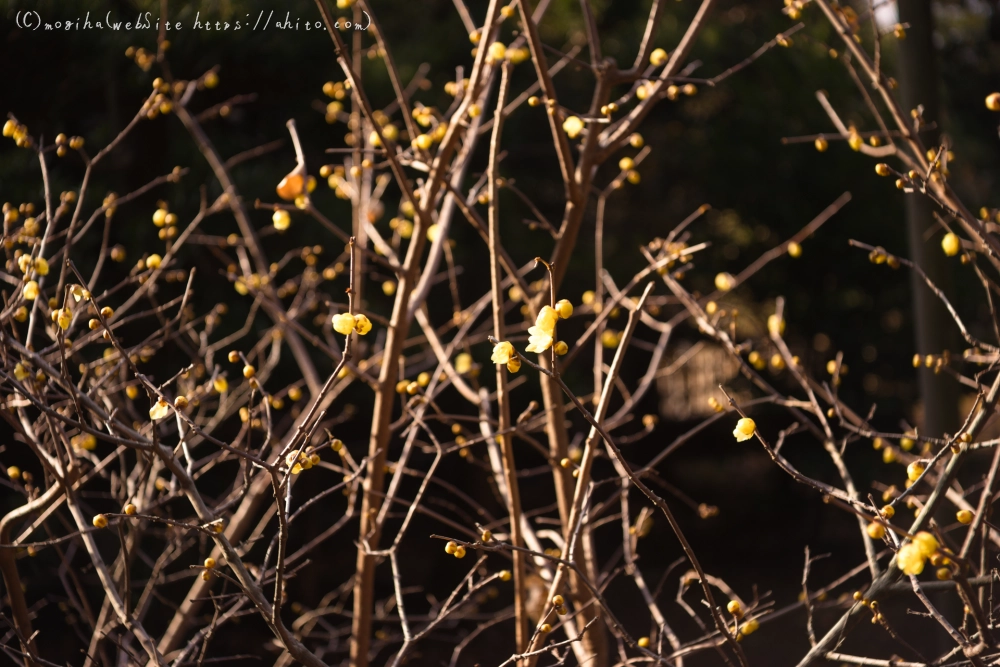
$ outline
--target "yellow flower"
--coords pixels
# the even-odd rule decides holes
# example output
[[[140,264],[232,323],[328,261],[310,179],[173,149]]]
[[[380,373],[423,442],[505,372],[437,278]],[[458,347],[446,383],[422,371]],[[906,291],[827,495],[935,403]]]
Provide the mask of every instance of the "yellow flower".
[[[162,399],[160,399],[149,411],[150,418],[155,421],[166,417],[169,413],[169,403]]]
[[[279,231],[284,231],[289,228],[291,220],[290,214],[286,210],[281,209],[274,211],[272,217],[272,222],[274,227]]]
[[[651,53],[650,58],[650,63],[654,66],[659,66],[666,62],[668,55],[666,51],[661,48],[657,48]]]
[[[361,335],[366,335],[372,328],[372,322],[363,314],[359,314],[355,316],[355,331]]]
[[[785,321],[776,314],[773,314],[768,317],[767,326],[769,333],[773,336],[782,336],[785,330]]]
[[[70,439],[71,445],[75,448],[82,449],[88,451],[92,451],[96,449],[97,442],[96,438],[93,434],[85,433],[80,433]]]
[[[914,537],[912,543],[916,545],[922,555],[926,558],[930,558],[939,548],[939,544],[933,534],[925,531],[919,531]]]
[[[153,253],[146,260],[146,266],[150,269],[155,270],[159,268],[161,264],[162,260],[161,255]]]
[[[68,330],[72,321],[72,312],[67,308],[63,308],[58,311],[57,320],[59,326],[63,331]]]
[[[961,249],[961,243],[959,238],[956,234],[949,232],[942,239],[941,245],[944,252],[949,257],[957,255]]]
[[[514,346],[508,341],[501,341],[495,345],[491,358],[491,361],[496,364],[507,364],[514,356]]]
[[[911,542],[902,546],[897,553],[897,565],[906,575],[918,575],[923,571],[925,563],[925,559],[918,546],[915,543]]]
[[[518,48],[514,49],[510,49],[506,52],[512,64],[516,65],[530,58],[530,51],[526,48]]]
[[[567,319],[573,315],[573,305],[569,300],[561,299],[555,305],[555,309],[561,319]]]
[[[528,329],[529,337],[529,344],[525,351],[539,353],[543,352],[552,345],[555,332],[555,326],[559,316],[559,312],[549,306],[543,306],[536,319],[535,325]]]
[[[466,353],[461,353],[456,357],[454,366],[456,371],[460,374],[464,374],[468,372],[472,369],[472,358],[470,354]]]
[[[546,333],[550,334],[554,334],[555,325],[559,317],[559,312],[547,305],[542,307],[535,321],[535,326],[539,328]]]
[[[961,510],[956,513],[956,518],[960,523],[965,524],[969,524],[973,521],[974,517],[973,511],[965,510]]]
[[[44,276],[48,275],[49,271],[49,266],[48,261],[41,257],[39,257],[34,260],[34,267],[39,276]]]
[[[907,466],[907,477],[912,482],[917,480],[925,470],[924,465],[918,461],[914,461]]]
[[[414,147],[423,150],[428,150],[433,144],[433,140],[429,135],[425,134],[420,134],[411,142]]]
[[[515,373],[519,371],[521,367],[521,360],[517,357],[512,357],[506,364],[509,373]]]
[[[332,320],[332,324],[335,331],[343,335],[349,335],[355,328],[357,324],[357,321],[355,317],[349,313],[340,313],[333,316]]]
[[[715,278],[714,284],[717,290],[725,292],[731,290],[734,285],[734,279],[732,275],[728,273],[719,273]]]
[[[37,281],[31,280],[26,283],[23,289],[23,295],[25,299],[31,301],[35,300],[38,296],[39,292],[39,287]]]
[[[97,528],[103,528],[107,527],[108,523],[106,516],[102,514],[98,514],[93,517],[92,522],[93,526]]]
[[[228,383],[226,378],[220,376],[216,378],[213,382],[213,387],[217,393],[221,394],[228,390]]]
[[[495,42],[490,45],[488,52],[490,57],[494,60],[501,60],[505,58],[507,50],[505,45],[501,42]]]
[[[754,434],[756,426],[754,421],[749,418],[741,418],[738,422],[736,427],[733,432],[734,435],[737,441],[740,442],[750,439]]]
[[[584,123],[578,116],[570,116],[563,122],[563,128],[566,133],[571,139],[575,139],[581,133],[584,128]]]

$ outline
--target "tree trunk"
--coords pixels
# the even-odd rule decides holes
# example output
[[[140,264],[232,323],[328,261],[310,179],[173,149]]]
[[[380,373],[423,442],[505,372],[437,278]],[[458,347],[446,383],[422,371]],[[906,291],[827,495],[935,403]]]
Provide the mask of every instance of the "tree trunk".
[[[902,100],[905,110],[912,110],[923,104],[923,120],[941,125],[938,91],[939,83],[935,49],[932,41],[933,23],[931,0],[898,0],[899,20],[906,28],[906,38],[899,41],[899,64]],[[951,272],[939,244],[940,233],[930,233],[936,224],[932,215],[935,205],[925,196],[914,193],[906,197],[906,214],[910,256],[947,295],[951,293]],[[958,342],[950,316],[941,302],[928,288],[919,275],[911,272],[911,284],[916,350],[920,355],[941,354],[946,348],[954,352]],[[923,407],[921,431],[929,435],[937,436],[958,426],[958,387],[950,376],[922,366],[918,371],[920,395]],[[930,147],[938,145],[940,132],[936,130],[920,133],[924,145]]]

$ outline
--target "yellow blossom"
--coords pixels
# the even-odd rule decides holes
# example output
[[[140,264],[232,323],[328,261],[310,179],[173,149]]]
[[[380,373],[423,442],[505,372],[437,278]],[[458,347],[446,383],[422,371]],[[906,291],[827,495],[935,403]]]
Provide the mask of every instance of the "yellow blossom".
[[[573,305],[569,300],[563,299],[555,303],[555,309],[561,319],[567,319],[573,315]]]
[[[570,116],[563,122],[563,128],[566,133],[571,139],[575,139],[581,133],[584,128],[584,123],[578,116]]]
[[[741,418],[738,422],[736,427],[733,432],[733,433],[737,441],[740,442],[750,439],[754,434],[756,426],[754,420],[747,418]]]
[[[959,237],[955,234],[949,231],[942,239],[941,245],[944,252],[949,257],[957,255],[961,249],[961,243]]]
[[[63,308],[58,311],[57,320],[59,326],[63,331],[68,330],[72,321],[72,312],[67,308]]]
[[[525,351],[539,353],[543,352],[552,345],[555,332],[555,325],[559,316],[557,311],[549,306],[543,306],[539,313],[534,326],[530,327],[528,331],[529,335],[529,344]]]
[[[150,418],[155,421],[166,417],[169,413],[169,403],[162,399],[160,399],[149,411]]]
[[[916,544],[921,554],[926,558],[930,558],[939,548],[939,544],[934,535],[926,531],[920,531],[913,537],[913,544]]]
[[[335,331],[343,335],[348,335],[355,329],[357,322],[356,317],[349,313],[340,313],[333,316],[332,320],[332,324]]]
[[[372,324],[368,317],[363,314],[359,314],[355,316],[355,331],[361,335],[366,335],[372,328]]]
[[[491,361],[496,364],[507,364],[514,355],[514,346],[508,341],[501,341],[495,345],[491,358]]]
[[[780,336],[784,334],[785,328],[785,321],[776,314],[773,314],[768,317],[767,326],[769,333],[773,336]]]
[[[897,565],[906,575],[918,575],[923,571],[925,563],[925,559],[917,545],[911,542],[904,545],[900,548],[897,554]]]
[[[35,300],[38,296],[39,292],[39,287],[37,281],[31,280],[25,284],[22,292],[25,299],[31,301]]]
[[[289,228],[291,221],[290,215],[286,210],[281,209],[274,211],[272,217],[272,222],[274,227],[279,231],[284,231]]]
[[[501,60],[505,58],[507,50],[505,45],[501,42],[494,42],[488,49],[489,56],[494,60]]]

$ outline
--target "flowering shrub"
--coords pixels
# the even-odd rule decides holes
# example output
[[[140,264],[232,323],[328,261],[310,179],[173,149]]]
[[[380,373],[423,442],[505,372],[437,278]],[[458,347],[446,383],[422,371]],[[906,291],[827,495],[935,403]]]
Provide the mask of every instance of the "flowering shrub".
[[[3,205],[6,291],[1,316],[0,396],[8,429],[5,495],[16,499],[0,522],[0,567],[5,589],[6,653],[20,665],[42,666],[64,630],[38,621],[36,585],[23,575],[28,557],[58,563],[68,602],[87,623],[74,628],[89,661],[198,664],[235,658],[211,642],[246,617],[269,635],[244,639],[253,657],[274,647],[280,664],[415,664],[428,644],[446,641],[455,665],[478,640],[503,647],[502,665],[677,663],[702,653],[746,666],[753,634],[788,612],[805,618],[810,642],[799,663],[900,664],[894,656],[840,654],[841,640],[865,617],[897,639],[909,626],[881,603],[910,594],[955,644],[934,665],[959,653],[978,666],[998,656],[990,602],[982,594],[1000,538],[989,521],[1000,451],[977,472],[977,487],[960,487],[956,471],[999,442],[982,434],[1000,398],[1000,343],[973,335],[945,293],[912,261],[858,240],[873,263],[916,273],[945,305],[969,348],[961,362],[987,367],[971,373],[946,351],[925,351],[913,363],[949,373],[978,395],[958,433],[883,432],[837,393],[848,366],[840,354],[815,375],[788,346],[783,298],[750,314],[765,324],[747,333],[734,295],[772,260],[803,255],[803,245],[850,201],[842,195],[797,232],[734,275],[701,261],[708,244],[691,225],[708,211],[707,205],[636,250],[632,276],[604,271],[605,209],[641,180],[642,163],[656,149],[639,131],[652,109],[724,82],[807,27],[798,22],[713,79],[695,79],[688,68],[695,39],[709,22],[715,0],[705,0],[678,43],[656,46],[665,3],[655,0],[628,67],[604,60],[589,3],[581,3],[587,41],[562,54],[538,34],[548,3],[515,2],[461,11],[474,51],[465,71],[445,85],[446,110],[420,102],[425,71],[404,82],[369,2],[337,1],[338,9],[369,12],[374,30],[360,38],[395,90],[392,102],[376,107],[327,2],[316,0],[344,78],[323,85],[322,116],[350,130],[329,164],[308,165],[298,127],[286,124],[297,158],[270,192],[241,192],[205,124],[230,112],[230,102],[198,112],[200,91],[225,85],[215,68],[188,78],[170,70],[163,33],[155,53],[131,47],[126,55],[152,77],[150,93],[117,137],[96,149],[82,136],[37,137],[12,111],[2,134],[38,160],[45,201]],[[808,548],[800,600],[782,609],[758,591],[737,591],[705,567],[677,517],[683,492],[663,497],[656,466],[715,422],[828,504],[824,511],[854,515],[866,559],[851,572],[820,585],[810,582]],[[950,146],[922,144],[923,112],[902,108],[852,9],[824,0],[792,0],[784,14],[830,28],[842,44],[828,46],[857,77],[881,130],[862,134],[819,95],[837,132],[796,138],[824,153],[836,141],[873,159],[875,174],[937,207],[941,251],[977,274],[991,315],[1000,261],[991,210],[972,216],[949,184]],[[172,212],[165,200],[145,211],[159,242],[137,258],[107,240],[120,210],[141,206],[142,195],[188,185],[191,166],[181,166],[126,194],[107,193],[96,207],[90,176],[139,124],[176,116],[210,169],[214,200],[203,189],[197,213]],[[624,446],[655,432],[659,418],[637,412],[659,376],[677,371],[695,352],[664,363],[681,330],[722,351],[744,379],[719,374],[703,420],[640,466]],[[528,114],[548,132],[565,198],[560,220],[550,222],[502,161],[526,145],[503,129],[511,114]],[[684,551],[675,602],[655,586],[643,577],[640,542],[656,529]],[[888,465],[906,466],[906,488],[882,484],[880,501],[855,485],[844,451],[870,441]],[[462,305],[450,233],[467,223],[483,240],[473,251],[490,269],[476,301]],[[813,435],[837,473],[830,479],[807,476],[783,452],[787,436]],[[594,282],[584,292],[565,280],[588,215],[596,215]],[[564,107],[555,79],[570,63],[586,68],[595,79],[589,109]],[[440,543],[456,578],[419,581],[409,547]],[[336,238],[334,246],[309,243],[282,254],[271,243],[308,224]],[[312,608],[289,595],[298,577],[338,576]],[[504,241],[514,230],[506,209],[524,212],[542,257]],[[351,220],[334,220],[313,195],[326,186],[352,207]],[[66,160],[84,165],[80,187],[56,193],[53,176]],[[220,276],[199,276],[187,250],[202,245],[220,263]],[[349,550],[354,569],[330,572],[323,549]],[[961,616],[939,610],[927,592],[942,591],[961,602]],[[530,484],[553,498],[548,507],[523,504],[520,490]],[[837,613],[820,636],[814,632],[813,613],[820,602]],[[593,358],[590,389],[571,377],[583,354]],[[441,320],[427,303],[443,295],[449,289],[453,316]],[[196,297],[217,289],[226,295],[205,313],[194,310]],[[456,482],[471,477],[493,494],[472,498]],[[202,230],[217,215],[232,231],[220,238]],[[716,290],[700,294],[687,279],[699,271]],[[237,302],[246,318],[226,330],[221,323]],[[477,152],[489,152],[482,178],[470,171]],[[370,413],[352,413],[355,396],[372,397]],[[302,518],[320,515],[321,531],[307,535]],[[694,502],[698,519],[712,519],[719,509]],[[121,265],[125,280],[108,279],[107,262]],[[514,68],[530,72],[528,86],[513,83]],[[370,294],[374,287],[393,304],[384,310]],[[636,379],[623,373],[625,362],[645,368]],[[613,558],[596,549],[597,541],[616,545]],[[1000,93],[991,93],[986,108],[1000,112]],[[638,623],[626,597],[641,601]],[[365,438],[344,435],[359,423]]]

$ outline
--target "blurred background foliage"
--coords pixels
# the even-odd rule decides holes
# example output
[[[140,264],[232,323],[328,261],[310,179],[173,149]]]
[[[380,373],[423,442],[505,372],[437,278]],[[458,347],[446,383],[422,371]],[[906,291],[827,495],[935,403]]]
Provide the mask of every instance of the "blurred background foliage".
[[[737,273],[760,254],[791,236],[845,190],[853,201],[804,244],[802,258],[781,257],[723,300],[759,322],[772,311],[775,297],[786,297],[787,340],[817,377],[839,350],[850,367],[839,393],[861,414],[877,401],[876,426],[898,432],[918,415],[909,285],[906,271],[871,265],[863,251],[848,248],[851,237],[907,255],[902,193],[873,173],[874,162],[837,140],[822,154],[810,142],[783,144],[781,138],[835,131],[814,96],[822,88],[844,119],[862,131],[877,129],[844,65],[827,53],[834,35],[816,7],[807,7],[791,48],[778,48],[714,88],[702,86],[696,96],[660,102],[641,130],[652,153],[640,167],[642,181],[611,196],[608,208],[605,265],[620,286],[642,261],[637,247],[667,232],[703,203],[713,209],[692,227],[693,241],[713,244],[685,279],[690,288],[707,294],[717,271]],[[170,16],[185,27],[169,34],[168,64],[174,78],[193,79],[218,66],[220,85],[196,94],[190,106],[197,111],[244,93],[258,98],[205,125],[224,158],[274,140],[284,140],[283,148],[233,169],[245,201],[274,202],[274,185],[295,163],[284,121],[296,119],[311,172],[334,159],[324,149],[344,147],[345,125],[324,122],[322,83],[344,79],[323,31],[192,30],[194,19],[253,22],[261,11],[317,22],[319,14],[310,0],[170,2]],[[660,478],[688,497],[720,507],[719,517],[705,520],[688,511],[682,521],[707,568],[750,598],[754,584],[784,606],[799,594],[803,545],[834,556],[815,565],[814,581],[824,583],[862,560],[855,520],[830,509],[778,471],[760,450],[734,444],[724,419],[660,466]],[[160,68],[145,71],[124,55],[129,45],[155,51],[156,31],[24,31],[13,24],[17,11],[36,10],[46,22],[110,14],[123,22],[144,11],[159,16],[158,1],[5,2],[1,2],[0,106],[49,142],[58,132],[84,136],[91,154],[115,137],[139,108]],[[955,146],[950,179],[970,209],[998,205],[997,119],[983,106],[984,95],[1000,86],[1000,21],[993,5],[977,0],[934,2],[943,130]],[[192,169],[179,186],[163,186],[117,211],[111,240],[126,247],[129,259],[106,276],[108,286],[125,275],[136,258],[163,246],[150,219],[156,200],[165,199],[184,221],[196,213],[203,184],[211,201],[220,189],[180,122],[170,115],[143,122],[95,174],[86,205],[92,211],[110,190],[123,195],[179,165]],[[450,102],[443,85],[472,62],[467,32],[449,0],[374,3],[404,82],[424,63],[431,65],[429,84],[414,99],[445,110]],[[777,0],[719,0],[693,50],[694,76],[708,78],[725,70],[792,25]],[[523,106],[505,125],[503,175],[514,179],[547,217],[559,220],[563,192],[543,110]],[[605,54],[626,65],[634,59],[649,0],[592,1]],[[182,254],[183,267],[196,267],[201,278],[193,306],[200,313],[223,301],[231,308],[226,327],[237,329],[250,302],[226,283],[220,254],[192,244]],[[42,202],[42,189],[36,157],[5,140],[0,145],[0,200]],[[489,287],[483,243],[469,226],[452,226],[464,305]],[[274,236],[267,210],[250,210],[274,257],[305,244],[322,244],[331,262],[342,246],[329,232],[298,216],[288,234]],[[528,214],[512,197],[501,200],[505,242],[518,263],[549,252],[552,240],[520,223]],[[292,582],[290,594],[307,607],[344,580],[353,564],[354,544],[347,539],[330,548],[328,573]],[[561,52],[586,42],[577,1],[554,0],[541,25],[542,40]],[[747,642],[750,656],[785,662],[806,648],[802,613],[785,617],[759,634],[777,632],[782,642]],[[989,315],[972,271],[955,261],[953,301],[976,333],[990,339]],[[860,490],[874,481],[901,484],[905,474],[862,441],[846,452]],[[594,210],[589,211],[563,296],[575,302],[593,282]],[[655,529],[641,550],[647,581],[656,582],[681,551],[668,531]],[[593,78],[586,68],[571,66],[555,78],[562,105],[586,112]],[[655,44],[671,51],[698,6],[690,0],[669,3]],[[785,453],[806,473],[832,479],[827,457],[814,442],[792,439]],[[646,461],[691,424],[663,421],[651,435],[628,447],[630,458]],[[365,449],[370,391],[357,385],[348,398],[361,417],[345,425],[349,446]],[[364,86],[376,106],[388,105],[393,95],[380,61],[364,58]],[[422,576],[455,579],[455,568],[438,560],[438,545],[414,541],[427,557],[407,564]],[[55,192],[78,188],[83,169],[78,158],[49,159]],[[350,206],[321,184],[312,201],[337,224],[350,230]],[[611,599],[639,635],[648,621],[637,596]],[[366,286],[367,309],[388,316],[391,305],[375,277]],[[445,283],[433,290],[430,304],[438,322],[450,317],[452,307]],[[223,237],[237,230],[230,215],[206,220],[202,232]],[[100,245],[94,233],[73,255],[85,273]],[[591,382],[586,361],[570,371],[570,383],[586,394]],[[630,384],[643,372],[647,356],[637,349],[625,371]],[[535,75],[527,63],[514,70],[513,91],[529,85]],[[883,67],[892,74],[897,49],[891,36],[883,41]],[[531,490],[524,502],[535,507],[552,502],[547,490]],[[764,410],[758,422],[773,433],[789,424],[784,413],[771,425]],[[639,412],[656,412],[660,398],[652,391]],[[467,3],[477,23],[482,21],[486,2]],[[858,641],[887,641],[883,633],[865,630]],[[472,172],[483,169],[488,142],[483,141]],[[529,381],[514,413],[538,391]],[[381,227],[395,214],[396,200],[389,198]],[[618,172],[607,164],[598,181],[602,186]],[[695,330],[681,328],[675,341],[697,338]],[[327,291],[341,295],[347,278],[339,278]],[[454,474],[464,462],[448,461],[442,474]],[[420,537],[436,529],[430,522],[411,531]],[[927,243],[938,245],[941,233],[929,229]],[[473,351],[478,364],[489,357],[485,347]],[[33,574],[43,577],[47,563],[40,558]],[[601,556],[611,558],[617,543],[611,540]],[[218,640],[221,648],[235,640],[227,634]],[[438,659],[431,644],[423,657]]]

